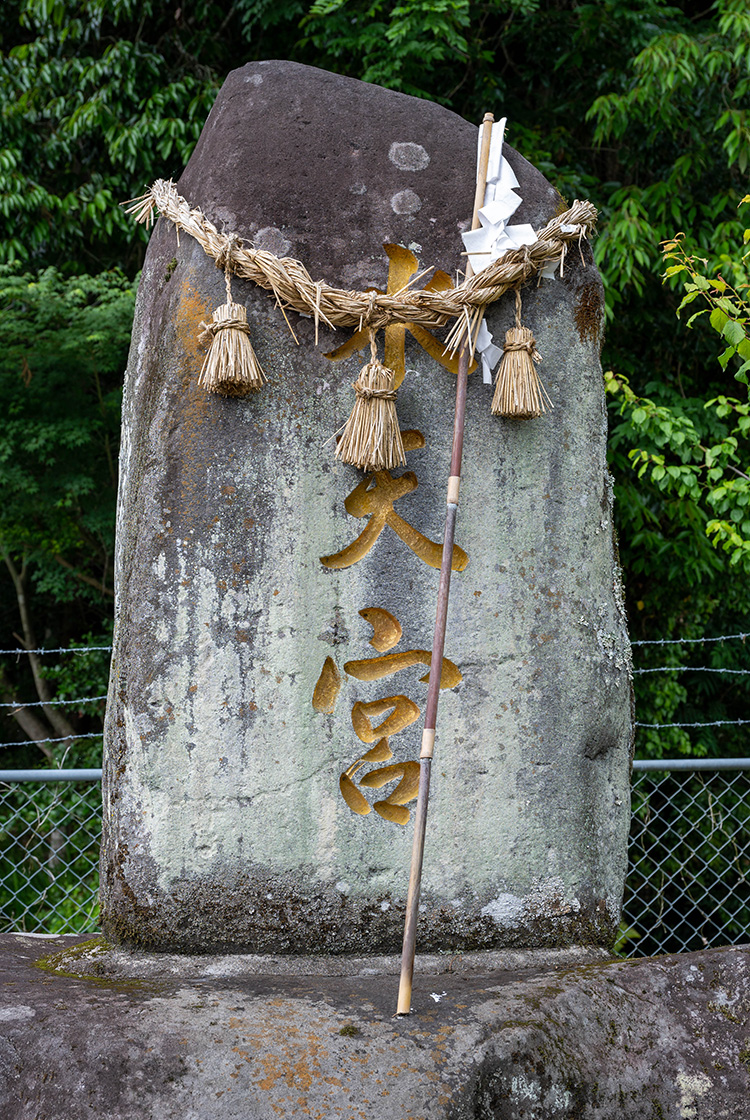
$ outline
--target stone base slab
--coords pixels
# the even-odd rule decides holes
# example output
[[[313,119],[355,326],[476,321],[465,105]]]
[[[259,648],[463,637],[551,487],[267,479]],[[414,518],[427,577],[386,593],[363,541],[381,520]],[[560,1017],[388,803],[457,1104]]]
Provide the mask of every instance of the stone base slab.
[[[410,1017],[394,1017],[399,963],[393,958],[335,958],[183,957],[167,954],[132,954],[82,937],[0,936],[0,1115],[6,1120],[267,1120],[277,1116],[341,1120],[641,1120],[742,1120],[750,1097],[750,946],[649,959],[613,960],[597,949],[463,954],[419,959]]]

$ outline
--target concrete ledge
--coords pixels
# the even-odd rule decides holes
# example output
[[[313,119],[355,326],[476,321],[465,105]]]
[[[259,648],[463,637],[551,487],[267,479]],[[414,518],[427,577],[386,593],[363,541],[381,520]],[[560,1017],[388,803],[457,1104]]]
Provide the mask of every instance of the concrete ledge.
[[[6,935],[0,939],[0,1115],[6,1120],[272,1120],[275,1116],[346,1120],[644,1120],[744,1120],[750,1094],[750,948],[745,946],[653,959],[614,961],[567,952],[544,954],[468,954],[454,962],[436,957],[415,978],[412,1016],[394,1018],[397,974],[386,959],[348,961],[349,974],[325,972],[325,961],[242,958],[197,959],[142,954],[130,955],[76,938],[40,938]],[[69,971],[75,964],[113,969],[109,975]]]
[[[172,954],[132,950],[112,945],[103,938],[86,939],[62,937],[55,940],[46,967],[61,974],[103,977],[112,979],[183,978],[273,976],[278,977],[307,976],[312,977],[399,976],[401,958],[393,955],[353,956],[226,954]],[[613,959],[604,948],[574,946],[559,949],[481,951],[458,953],[425,954],[415,959],[415,974],[424,975],[456,974],[468,972],[487,974],[497,971],[541,971]]]

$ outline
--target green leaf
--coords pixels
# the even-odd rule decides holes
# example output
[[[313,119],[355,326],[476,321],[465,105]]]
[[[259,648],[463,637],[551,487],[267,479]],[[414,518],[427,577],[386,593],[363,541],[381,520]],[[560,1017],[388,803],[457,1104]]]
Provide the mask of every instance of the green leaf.
[[[711,311],[710,318],[711,326],[721,335],[728,320],[727,314],[720,308],[715,308]]]
[[[689,291],[683,298],[677,309],[676,313],[678,317],[682,309],[694,301],[698,297],[700,293],[696,291]]]
[[[737,347],[746,338],[743,326],[738,322],[734,320],[728,320],[724,326],[721,332],[723,336],[732,346]]]
[[[718,361],[722,369],[726,369],[729,361],[736,353],[736,348],[732,345],[728,347],[718,357]]]

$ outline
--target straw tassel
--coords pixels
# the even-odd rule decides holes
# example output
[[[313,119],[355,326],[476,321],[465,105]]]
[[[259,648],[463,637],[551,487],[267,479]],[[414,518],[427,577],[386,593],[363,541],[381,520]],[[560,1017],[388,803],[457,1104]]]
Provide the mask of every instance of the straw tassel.
[[[210,392],[227,397],[243,397],[251,392],[259,390],[265,381],[265,377],[249,338],[250,333],[245,307],[232,302],[229,256],[231,248],[228,244],[224,254],[227,301],[213,312],[212,323],[202,323],[199,342],[204,344],[210,341],[210,347],[199,376],[199,384]]]
[[[370,330],[371,359],[363,368],[354,384],[356,400],[336,449],[336,457],[365,471],[387,470],[407,464],[396,409],[395,373],[379,361],[375,340],[375,332]]]
[[[535,367],[541,360],[532,331],[521,325],[521,301],[520,290],[516,288],[516,325],[506,332],[503,355],[497,374],[491,410],[494,415],[523,419],[540,417],[546,410],[546,406],[554,407],[546,391],[540,381]]]

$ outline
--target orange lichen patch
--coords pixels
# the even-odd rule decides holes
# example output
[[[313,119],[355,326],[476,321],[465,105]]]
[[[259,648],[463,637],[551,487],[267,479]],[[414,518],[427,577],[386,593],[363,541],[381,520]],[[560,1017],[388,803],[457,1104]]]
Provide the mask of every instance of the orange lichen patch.
[[[307,1091],[312,1086],[313,1077],[306,1059],[302,1058],[295,1063],[288,1073],[286,1079],[289,1086],[298,1086]]]
[[[417,705],[409,697],[400,694],[379,699],[368,703],[359,701],[354,704],[351,715],[354,729],[361,741],[367,743],[375,742],[378,738],[397,734],[419,718],[420,711]],[[377,717],[388,711],[392,713],[375,728],[370,721],[370,716]]]
[[[259,1088],[268,1091],[276,1089],[280,1082],[296,1092],[308,1093],[315,1080],[328,1082],[329,1078],[322,1075],[319,1058],[327,1056],[328,1052],[321,1044],[316,1034],[310,1032],[303,1040],[304,1053],[300,1056],[298,1044],[289,1045],[290,1039],[300,1034],[299,1030],[289,1026],[286,1020],[282,1033],[264,1031],[263,1035],[252,1035],[249,1039],[252,1051],[233,1047],[233,1052],[252,1065],[257,1064],[262,1072],[256,1083]],[[306,1096],[296,1099],[297,1105],[305,1106]],[[288,1010],[288,1002],[279,999],[278,1005]],[[293,1097],[279,1099],[293,1101]]]
[[[341,675],[332,657],[327,656],[313,692],[312,705],[316,712],[333,714],[341,686]]]
[[[371,681],[392,675],[401,670],[417,664],[431,665],[431,652],[426,650],[418,649],[379,657],[346,662],[343,669],[347,674],[360,680]],[[463,678],[456,664],[444,657],[442,667],[440,685],[441,689],[454,688]],[[429,672],[419,679],[425,683],[429,683]]]
[[[383,608],[372,607],[363,609],[358,612],[373,628],[373,634],[369,642],[378,652],[383,653],[392,648],[400,641],[403,631],[400,623],[391,613]]]
[[[194,358],[198,364],[195,374],[197,378],[202,359],[198,343],[201,321],[211,321],[213,308],[203,299],[188,278],[184,278],[181,284],[175,315],[175,328],[178,343],[186,356]]]

